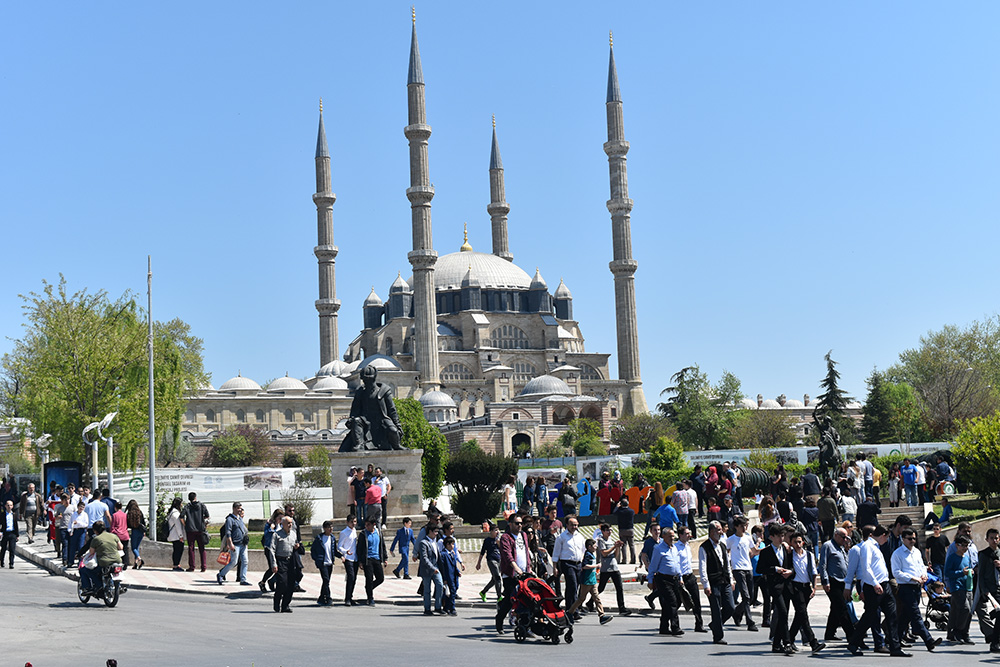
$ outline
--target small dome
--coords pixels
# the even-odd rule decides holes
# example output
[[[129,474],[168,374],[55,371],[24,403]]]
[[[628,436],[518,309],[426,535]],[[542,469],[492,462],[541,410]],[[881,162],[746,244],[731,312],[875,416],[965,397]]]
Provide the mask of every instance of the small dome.
[[[447,324],[439,321],[437,328],[438,336],[458,337],[462,334]]]
[[[457,408],[454,400],[446,393],[439,391],[432,391],[422,395],[419,400],[421,404],[424,408]]]
[[[325,365],[316,372],[316,377],[335,377],[341,375],[348,366],[347,363],[339,359],[335,359]]]
[[[351,374],[358,370],[362,362],[360,360],[349,363],[345,366],[341,373],[341,376],[346,376]]]
[[[540,274],[540,270],[536,267],[536,272],[534,276],[531,281],[529,289],[547,289],[547,284],[544,279]]]
[[[295,378],[288,377],[286,373],[286,376],[277,379],[271,382],[267,387],[267,391],[273,391],[306,390],[307,386],[301,381]]]
[[[372,287],[371,291],[364,303],[364,307],[373,306],[382,306],[383,302]]]
[[[787,399],[784,406],[786,408],[801,408],[805,407],[803,402],[796,399]]]
[[[854,409],[859,410],[863,407],[862,406],[859,402],[855,401],[852,401],[847,403],[846,408],[849,409]]]
[[[228,380],[220,386],[219,391],[255,390],[261,390],[261,386],[251,379],[243,377],[238,374],[237,376]]]
[[[312,391],[321,391],[344,390],[348,390],[348,383],[341,378],[329,376],[324,376],[312,386]]]
[[[561,278],[559,285],[556,290],[554,294],[554,298],[559,299],[573,299],[570,291]]]
[[[748,409],[757,409],[758,406],[756,401],[750,398],[743,398],[740,403],[741,407]]]
[[[215,391],[215,389],[213,385],[209,382],[201,386],[198,391],[202,392],[209,391]]]
[[[564,381],[556,377],[549,375],[542,375],[532,379],[527,383],[518,396],[545,395],[557,394],[562,395],[574,395],[575,393]]]
[[[358,371],[368,366],[372,366],[379,370],[401,370],[401,365],[392,358],[388,356],[380,354],[375,354],[364,359],[357,368]]]
[[[401,277],[401,273],[399,273],[396,280],[391,284],[389,291],[390,294],[397,293],[407,292],[411,291],[408,283]]]
[[[781,405],[777,401],[773,399],[766,399],[761,403],[760,407],[764,409],[780,409]]]

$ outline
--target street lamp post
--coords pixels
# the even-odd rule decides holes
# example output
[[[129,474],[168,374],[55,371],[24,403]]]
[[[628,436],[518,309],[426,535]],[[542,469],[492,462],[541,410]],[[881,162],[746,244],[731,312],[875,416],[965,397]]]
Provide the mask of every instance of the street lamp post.
[[[117,414],[117,412],[113,412],[106,415],[102,421],[98,424],[97,429],[98,437],[106,442],[107,448],[107,486],[110,498],[114,498],[113,481],[113,436],[104,437],[102,431],[110,426],[111,422]]]
[[[82,432],[84,442],[91,447],[92,455],[91,484],[96,490],[98,482],[98,455],[97,440],[91,441],[88,437],[88,433],[100,426],[100,422],[92,422],[85,427]]]

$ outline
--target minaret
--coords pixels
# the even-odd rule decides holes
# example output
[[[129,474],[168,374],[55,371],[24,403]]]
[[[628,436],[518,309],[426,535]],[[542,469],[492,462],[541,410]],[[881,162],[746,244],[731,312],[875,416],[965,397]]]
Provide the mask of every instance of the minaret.
[[[632,256],[630,228],[630,212],[634,203],[628,196],[626,162],[629,145],[624,136],[622,102],[613,53],[613,40],[609,39],[611,48],[610,53],[606,109],[607,113],[608,141],[604,145],[604,151],[608,155],[610,174],[610,200],[606,203],[612,219],[613,259],[608,266],[614,276],[617,332],[617,355],[619,379],[630,384],[622,408],[622,414],[628,415],[646,413],[648,409],[641,385],[634,275],[638,265]]]
[[[508,241],[507,218],[510,208],[505,199],[504,172],[497,138],[495,116],[493,116],[493,132],[489,172],[490,176],[490,184],[491,202],[486,209],[491,217],[493,254],[509,261],[513,262],[513,255],[509,252]]]
[[[411,204],[413,250],[407,254],[413,269],[413,297],[415,326],[414,347],[415,368],[419,375],[421,388],[425,391],[436,390],[439,384],[439,370],[437,340],[437,320],[434,277],[434,266],[438,257],[432,246],[431,206],[434,190],[429,181],[428,144],[431,128],[426,122],[424,85],[416,32],[414,11],[407,87],[408,93],[408,124],[404,129],[404,134],[409,141],[410,159],[410,186],[405,193]]]
[[[331,191],[330,159],[322,114],[322,100],[320,100],[320,111],[317,143],[315,159],[316,167],[316,193],[312,196],[317,208],[317,226],[318,240],[314,252],[318,261],[319,283],[319,298],[314,303],[319,314],[320,334],[320,367],[324,366],[338,357],[338,336],[337,313],[341,304],[336,298],[335,277],[335,259],[339,251],[334,244],[332,208],[337,196]]]

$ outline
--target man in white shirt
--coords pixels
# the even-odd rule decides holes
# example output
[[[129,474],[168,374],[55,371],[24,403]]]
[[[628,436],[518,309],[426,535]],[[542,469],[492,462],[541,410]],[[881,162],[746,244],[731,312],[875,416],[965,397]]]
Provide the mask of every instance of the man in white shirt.
[[[345,599],[344,606],[356,606],[353,596],[357,575],[358,559],[357,551],[358,545],[358,537],[356,527],[358,517],[354,514],[350,514],[347,518],[347,526],[338,534],[337,549],[337,554],[341,559],[345,569]]]
[[[688,505],[689,509],[688,520],[688,526],[691,532],[691,538],[693,539],[697,538],[696,519],[697,515],[698,497],[697,493],[690,483],[690,480],[687,480],[686,488],[686,492],[688,495]]]
[[[388,477],[379,466],[375,468],[376,479],[375,483],[379,486],[382,492],[381,499],[381,506],[382,512],[381,516],[382,522],[382,531],[386,530],[387,508],[388,495],[392,489],[391,483]]]
[[[922,462],[916,465],[916,482],[918,501],[922,503],[926,502],[925,486],[926,484],[926,464]]]
[[[913,634],[922,638],[928,651],[932,651],[942,642],[941,638],[933,639],[923,622],[920,610],[921,588],[927,580],[927,567],[917,546],[916,532],[911,528],[904,528],[901,534],[902,544],[891,556],[891,566],[894,577],[898,583],[899,611],[899,635],[904,635],[908,625]]]
[[[552,556],[553,562],[558,564],[559,570],[565,578],[565,604],[567,609],[571,607],[579,592],[579,582],[582,569],[582,563],[585,552],[586,539],[579,532],[579,520],[574,516],[569,516],[566,521],[566,529],[556,540]]]
[[[759,627],[754,623],[751,614],[751,595],[753,575],[753,567],[751,558],[759,553],[750,536],[745,533],[748,523],[747,517],[741,515],[734,519],[734,534],[725,540],[730,558],[733,578],[735,582],[735,592],[738,596],[738,600],[733,616],[734,621],[738,626],[746,618],[747,630],[757,632]]]
[[[897,626],[897,618],[895,601],[889,589],[889,573],[880,548],[888,540],[888,531],[883,525],[873,528],[862,544],[857,565],[857,575],[863,584],[864,614],[857,624],[848,644],[848,648],[852,655],[859,656],[864,654],[859,647],[868,629],[877,623],[879,610],[885,615],[886,620],[883,626],[886,631],[886,642],[889,646],[891,656],[909,657],[913,655],[902,651]],[[865,526],[862,533],[868,533],[869,526]],[[845,590],[845,597],[850,597],[850,590]]]
[[[681,592],[684,599],[685,607],[692,611],[695,617],[695,632],[706,633],[708,629],[704,627],[701,609],[700,594],[698,580],[693,571],[692,556],[689,543],[691,538],[691,530],[686,526],[681,526],[678,530],[678,540],[676,544],[678,552],[681,570]]]

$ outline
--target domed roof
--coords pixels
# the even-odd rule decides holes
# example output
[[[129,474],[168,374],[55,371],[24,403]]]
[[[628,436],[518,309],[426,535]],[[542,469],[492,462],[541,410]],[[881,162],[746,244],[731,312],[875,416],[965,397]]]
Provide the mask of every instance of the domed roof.
[[[219,391],[255,390],[261,390],[261,386],[251,379],[243,377],[238,374],[237,376],[228,380],[219,387]]]
[[[803,402],[796,399],[787,399],[784,405],[785,408],[801,408],[805,407]]]
[[[389,292],[391,294],[399,292],[406,292],[411,291],[408,283],[401,277],[401,273],[398,273],[397,278],[390,287]]]
[[[286,376],[278,378],[270,383],[267,387],[268,392],[269,391],[307,390],[307,386],[301,381],[295,378],[288,377],[286,373]]]
[[[316,372],[316,377],[326,377],[330,376],[335,377],[341,375],[349,365],[347,363],[339,359],[335,359],[325,365]]]
[[[549,375],[541,375],[530,380],[518,395],[521,396],[544,395],[558,394],[561,395],[574,395],[575,393],[564,381],[556,377]]]
[[[780,409],[781,405],[777,401],[773,399],[766,399],[761,403],[760,407],[766,409]]]
[[[750,398],[743,398],[740,403],[743,408],[750,409],[757,409],[758,407],[757,402]]]
[[[347,382],[340,378],[329,376],[325,376],[318,380],[312,387],[312,391],[347,390],[348,386]]]
[[[536,272],[533,277],[530,284],[530,289],[547,289],[547,284],[544,279],[540,274],[540,270],[536,267]]]
[[[390,357],[382,354],[375,354],[366,358],[358,365],[357,370],[360,370],[370,365],[379,370],[401,370],[400,364]]]
[[[460,332],[459,332],[447,324],[439,321],[437,328],[438,334],[439,336],[456,337],[461,336]]]
[[[419,400],[421,404],[424,408],[455,408],[456,405],[453,399],[447,394],[441,391],[432,391],[422,395]]]
[[[483,289],[529,289],[532,280],[525,271],[511,262],[491,254],[472,251],[461,251],[440,256],[435,265],[434,277],[436,290],[444,290],[459,289],[466,274],[471,269],[473,274]]]
[[[572,297],[571,292],[565,284],[561,278],[560,283],[556,290],[554,294],[554,298],[559,299],[571,299]]]
[[[364,306],[382,306],[383,302],[372,287],[371,291],[364,303]]]
[[[342,371],[341,375],[345,376],[350,374],[357,370],[362,362],[358,360],[347,364]]]

